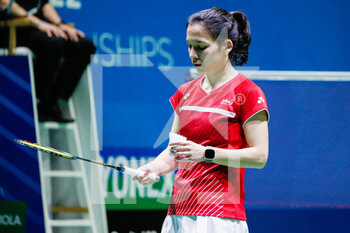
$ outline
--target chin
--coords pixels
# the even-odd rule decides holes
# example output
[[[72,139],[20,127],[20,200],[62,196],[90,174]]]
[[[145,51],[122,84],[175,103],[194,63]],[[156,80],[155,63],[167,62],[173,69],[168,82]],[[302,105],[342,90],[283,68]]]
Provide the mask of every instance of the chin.
[[[199,74],[205,74],[206,73],[202,66],[196,67],[195,65],[194,67]]]

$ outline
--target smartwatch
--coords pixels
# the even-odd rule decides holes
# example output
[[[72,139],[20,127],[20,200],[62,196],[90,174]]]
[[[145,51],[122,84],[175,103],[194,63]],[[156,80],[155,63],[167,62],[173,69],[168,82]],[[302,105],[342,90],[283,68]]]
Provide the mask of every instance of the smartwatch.
[[[214,151],[213,147],[209,146],[207,146],[205,151],[204,158],[205,162],[210,163],[212,162],[215,157],[215,149]]]

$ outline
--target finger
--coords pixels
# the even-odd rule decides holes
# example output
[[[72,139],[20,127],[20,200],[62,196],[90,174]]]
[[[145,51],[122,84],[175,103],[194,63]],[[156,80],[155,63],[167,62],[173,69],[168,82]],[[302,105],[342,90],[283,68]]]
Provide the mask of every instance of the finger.
[[[190,151],[191,149],[187,146],[178,146],[174,148],[175,149],[171,151],[176,152]]]
[[[151,170],[149,169],[145,169],[145,170],[143,169],[138,170],[142,172],[143,173],[137,176],[142,182],[142,180],[146,180],[150,178],[149,175],[151,172]]]
[[[169,143],[169,145],[170,147],[183,146],[189,145],[190,144],[186,141],[187,142],[173,142]]]
[[[67,36],[68,40],[73,41],[74,39],[72,35],[69,31],[65,31],[65,32]]]
[[[72,31],[72,30],[65,28],[67,29],[63,30],[65,34],[66,34],[68,39],[71,41],[75,41],[74,35]]]
[[[144,177],[143,175],[137,175],[139,176],[134,176],[134,178],[140,181],[145,178]]]
[[[139,170],[143,172],[143,173],[136,176],[133,177],[136,177],[137,180],[143,180],[146,176],[146,172],[143,170]]]
[[[65,34],[62,29],[56,26],[52,26],[52,29],[55,34],[56,37],[62,38],[66,39],[67,37]]]
[[[151,174],[151,170],[150,169],[146,169],[141,171],[145,172],[144,173],[144,176],[147,176],[150,172]]]
[[[159,177],[155,179],[151,179],[143,181],[144,185],[150,185],[158,181],[159,179]]]
[[[67,34],[61,29],[59,28],[60,37],[61,37],[67,40],[68,38]]]
[[[72,33],[72,39],[74,42],[78,42],[79,40],[77,33]]]
[[[157,180],[149,179],[145,179],[141,180],[138,182],[144,185],[148,185],[153,183],[157,181],[158,179]]]
[[[143,182],[142,185],[147,186],[151,185],[153,182]]]
[[[160,177],[155,178],[152,178],[148,176],[141,180],[143,182],[154,182],[158,180],[159,178]]]
[[[52,36],[52,32],[49,30],[47,30],[46,33],[49,38],[53,37]]]
[[[68,30],[67,28],[67,33],[69,33],[71,37],[71,40],[75,42],[78,42],[79,40],[79,32],[78,30],[73,28],[69,28]]]
[[[46,33],[49,38],[51,38],[53,36],[52,32],[49,27],[45,26],[42,28],[42,31]]]
[[[139,180],[136,181],[142,185],[145,185],[145,183]]]
[[[172,148],[171,146],[169,150],[172,152],[175,152],[177,147],[178,146],[172,146]]]
[[[179,156],[186,157],[186,158],[191,156],[191,154],[184,152],[174,152],[174,154],[173,152],[174,156],[178,157]]]
[[[155,181],[159,180],[160,177],[154,173],[150,171],[146,174],[146,179],[153,180],[151,181]]]
[[[85,33],[79,30],[76,30],[79,36],[80,37],[84,38],[85,37]]]
[[[51,29],[51,30],[54,36],[57,37],[62,37],[58,30],[54,28]]]

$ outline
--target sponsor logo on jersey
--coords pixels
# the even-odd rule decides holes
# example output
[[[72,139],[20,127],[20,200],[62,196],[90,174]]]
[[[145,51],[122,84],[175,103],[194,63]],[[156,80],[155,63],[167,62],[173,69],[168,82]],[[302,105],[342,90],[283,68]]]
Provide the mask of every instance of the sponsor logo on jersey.
[[[263,98],[264,97],[258,97],[257,103],[260,104],[265,102]]]
[[[245,95],[241,93],[237,93],[235,96],[234,102],[238,105],[243,105],[245,103],[246,99]]]
[[[228,100],[230,99],[223,99],[220,104],[227,105],[228,106],[233,104],[234,103],[234,99]]]
[[[186,93],[183,98],[185,99],[183,100],[187,100],[189,98],[190,94],[191,93]]]

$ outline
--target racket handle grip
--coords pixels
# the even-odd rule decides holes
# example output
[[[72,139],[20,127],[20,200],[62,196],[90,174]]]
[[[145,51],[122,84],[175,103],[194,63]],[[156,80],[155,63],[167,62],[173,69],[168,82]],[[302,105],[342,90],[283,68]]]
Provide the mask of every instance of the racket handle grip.
[[[124,167],[125,170],[124,171],[125,174],[133,176],[143,175],[144,173],[144,171],[137,170],[132,168]],[[150,178],[155,179],[159,177],[156,174],[152,173],[149,174]]]

